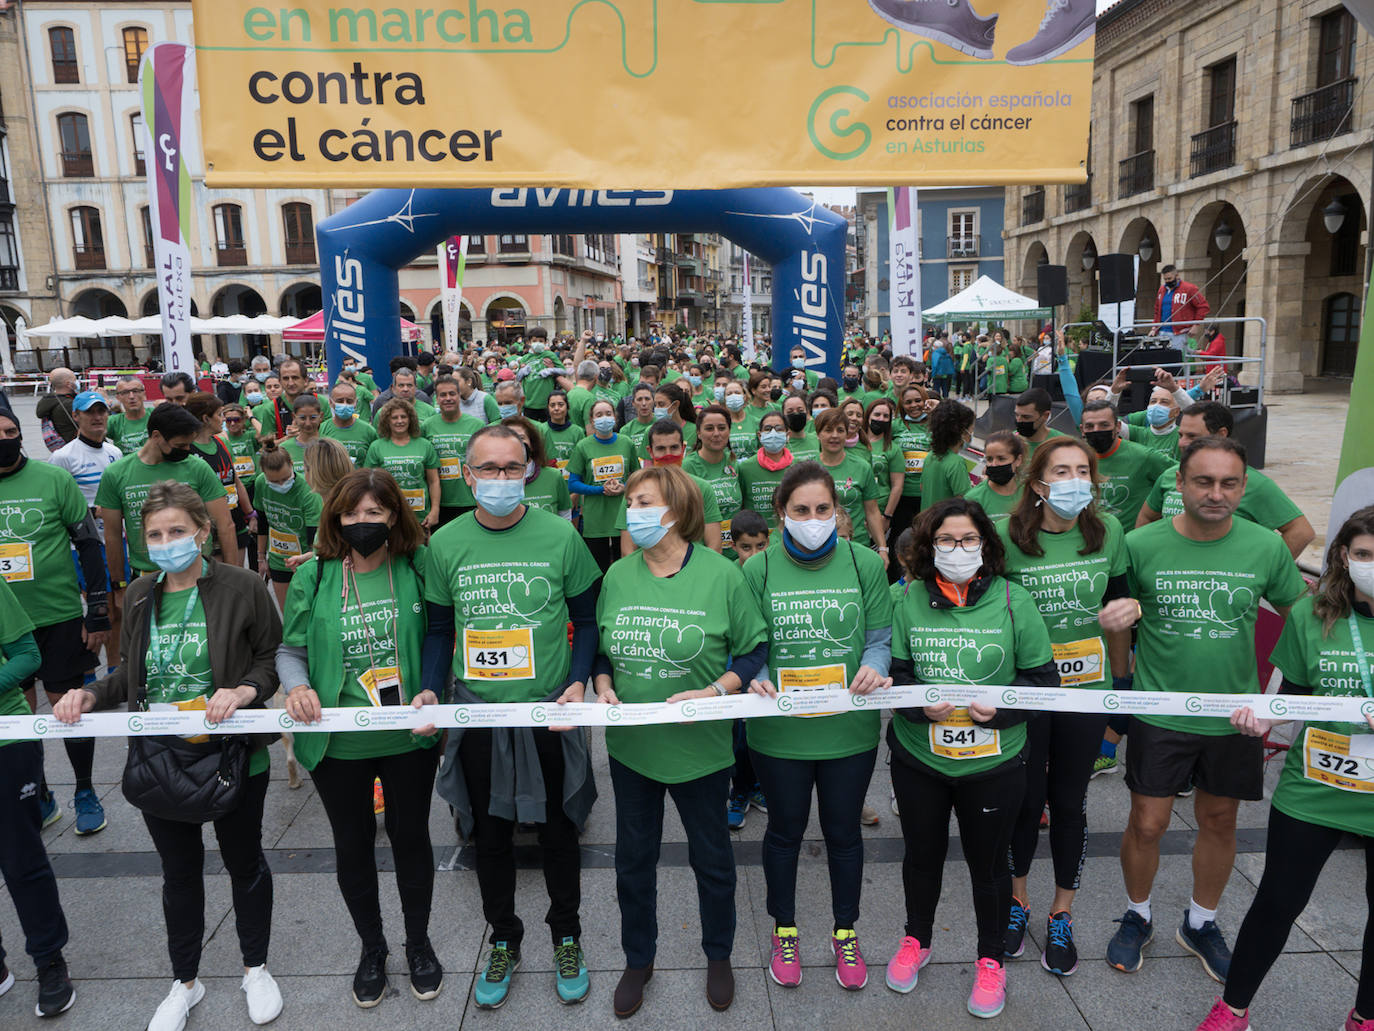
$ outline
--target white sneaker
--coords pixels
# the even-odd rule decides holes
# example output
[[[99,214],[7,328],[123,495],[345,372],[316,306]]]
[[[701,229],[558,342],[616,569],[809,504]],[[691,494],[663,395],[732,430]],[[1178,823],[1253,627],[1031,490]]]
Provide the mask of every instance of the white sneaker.
[[[190,1010],[204,998],[205,990],[203,982],[198,978],[192,988],[187,988],[182,982],[176,981],[168,995],[159,1006],[147,1027],[147,1031],[183,1031],[186,1025]]]
[[[270,1023],[283,1011],[283,1001],[279,987],[265,966],[252,967],[243,977],[241,987],[246,996],[249,1015],[253,1023],[259,1025]]]

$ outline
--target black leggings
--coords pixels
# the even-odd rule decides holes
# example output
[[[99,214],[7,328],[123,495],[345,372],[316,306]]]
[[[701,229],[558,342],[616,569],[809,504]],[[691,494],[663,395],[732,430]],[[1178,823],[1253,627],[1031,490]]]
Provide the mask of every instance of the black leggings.
[[[1248,1008],[1262,981],[1282,951],[1294,923],[1306,906],[1324,865],[1343,837],[1342,831],[1296,819],[1271,807],[1267,835],[1265,868],[1256,894],[1238,932],[1222,1000],[1238,1009]],[[1367,913],[1360,975],[1354,1008],[1364,1019],[1374,1016],[1374,924]],[[1374,914],[1374,838],[1362,837],[1366,858],[1366,894],[1369,912]]]
[[[913,519],[920,514],[921,500],[919,496],[903,496],[899,499],[889,526],[887,543],[892,559],[889,565],[888,574],[889,583],[895,583],[903,574],[900,562],[897,559],[897,540],[901,533],[912,526]],[[901,451],[895,452],[897,460],[901,460]]]
[[[616,537],[585,537],[585,542],[603,574],[607,571],[612,563],[620,558],[620,538]]]
[[[265,798],[270,780],[267,770],[249,778],[241,806],[213,823],[222,861],[230,877],[236,929],[244,967],[255,967],[266,963],[270,936],[273,896],[272,877],[261,844],[261,830]],[[203,824],[168,820],[144,813],[143,817],[161,861],[163,873],[162,901],[173,977],[186,983],[197,978],[205,931],[204,850]]]
[[[971,878],[979,957],[1002,961],[1004,930],[1012,899],[1007,853],[1012,830],[1025,788],[1025,766],[1018,760],[1007,763],[1006,770],[963,782],[954,782],[894,757],[891,763],[892,784],[898,804],[905,847],[902,872],[906,907],[906,933],[930,948],[949,840],[949,816],[952,809],[957,816],[962,847]]]
[[[404,918],[407,944],[427,942],[427,930],[432,901],[435,865],[429,830],[429,810],[440,749],[432,747],[381,757],[353,759],[324,758],[310,773],[331,825],[335,844],[337,881],[364,948],[385,946],[379,895],[377,858],[375,854],[376,825],[372,790],[374,778],[381,779],[385,801],[385,826],[393,851],[397,886]]]
[[[1027,722],[1026,788],[1011,840],[1011,864],[1013,877],[1027,877],[1037,849],[1040,816],[1048,799],[1051,817],[1049,834],[1056,886],[1065,890],[1078,890],[1087,848],[1086,793],[1094,762],[1099,754],[1107,719],[1106,714],[1038,713]]]

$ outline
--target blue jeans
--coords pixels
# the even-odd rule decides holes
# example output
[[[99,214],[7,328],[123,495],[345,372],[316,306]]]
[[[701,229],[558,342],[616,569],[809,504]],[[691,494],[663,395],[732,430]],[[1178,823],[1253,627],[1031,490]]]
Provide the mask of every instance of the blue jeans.
[[[641,775],[611,757],[610,772],[615,795],[617,835],[615,850],[616,885],[621,917],[621,938],[628,968],[641,969],[654,963],[658,931],[656,914],[657,892],[656,870],[661,848],[665,793],[671,795],[687,835],[688,855],[697,883],[703,949],[709,961],[730,959],[736,927],[735,898],[736,872],[728,828],[722,814],[727,802],[731,767],[683,783],[667,784]]]
[[[821,829],[826,843],[835,930],[853,927],[858,919],[865,849],[860,827],[860,813],[876,762],[877,747],[848,757],[820,760],[774,758],[752,750],[753,763],[768,802],[768,826],[763,841],[763,870],[766,877],[766,908],[777,926],[794,926],[797,867],[802,840],[809,821],[813,786],[817,795]]]

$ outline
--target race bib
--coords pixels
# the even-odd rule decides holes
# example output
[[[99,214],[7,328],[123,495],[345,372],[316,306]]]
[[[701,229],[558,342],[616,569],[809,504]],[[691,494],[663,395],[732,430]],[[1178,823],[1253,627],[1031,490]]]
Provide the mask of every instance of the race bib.
[[[470,680],[494,681],[499,680],[527,680],[535,678],[535,664],[531,627],[513,629],[491,630],[464,629],[463,639],[464,678]]]
[[[923,470],[923,465],[928,453],[925,451],[903,451],[905,463],[905,470],[906,474],[920,474]]]
[[[238,499],[237,486],[234,484],[225,485],[225,493],[229,510],[234,510],[238,508]]]
[[[7,583],[34,581],[32,546],[27,540],[0,544],[0,574]]]
[[[733,540],[731,532],[731,520],[727,519],[722,519],[720,523],[721,543],[723,548],[730,548],[733,544]]]
[[[372,706],[400,705],[402,700],[400,689],[400,675],[398,666],[385,666],[378,668],[370,668],[357,677],[357,681],[362,687]]]
[[[559,470],[565,481],[568,481],[570,475],[568,469],[569,462],[568,459],[562,459],[555,462],[555,466]]]
[[[441,457],[439,472],[441,480],[449,481],[460,479],[462,474],[462,459],[458,457]]]
[[[1304,739],[1304,775],[1306,779],[1319,782],[1341,790],[1366,793],[1374,792],[1374,735],[1343,735],[1307,726]]]
[[[299,536],[294,533],[269,526],[269,552],[283,558],[302,554]]]
[[[973,722],[966,708],[956,708],[945,721],[930,725],[930,747],[933,754],[952,760],[978,759],[1001,754],[1000,731],[987,729]]]
[[[255,472],[255,459],[251,456],[234,457],[234,468],[237,475],[241,478],[254,476]]]
[[[834,664],[820,667],[800,668],[778,668],[776,687],[780,694],[797,694],[834,689],[843,690],[848,684],[844,664]],[[836,712],[797,714],[797,718],[812,718],[836,715]]]
[[[1052,645],[1053,657],[1060,675],[1060,687],[1073,688],[1102,682],[1105,678],[1105,649],[1101,637]]]
[[[593,483],[602,484],[614,480],[621,480],[624,476],[624,457],[616,455],[595,459],[592,464]]]
[[[195,711],[204,712],[207,708],[207,698],[203,695],[185,699],[170,703],[149,703],[147,707],[149,711]],[[189,743],[200,744],[208,743],[209,735],[202,734],[198,735],[178,735]]]
[[[422,511],[424,508],[424,492],[423,488],[412,488],[414,489],[401,488],[400,491],[409,506],[416,511]]]

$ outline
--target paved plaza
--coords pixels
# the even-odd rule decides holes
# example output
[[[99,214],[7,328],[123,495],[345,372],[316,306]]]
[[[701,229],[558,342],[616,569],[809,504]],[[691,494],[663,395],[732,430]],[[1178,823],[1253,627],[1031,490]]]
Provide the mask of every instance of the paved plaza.
[[[391,954],[392,993],[375,1010],[359,1010],[348,995],[359,947],[335,884],[330,831],[311,784],[289,790],[280,745],[273,747],[273,778],[264,821],[264,842],[274,874],[275,914],[269,966],[281,985],[286,1008],[273,1026],[284,1029],[601,1028],[616,1024],[609,1001],[622,964],[613,871],[614,810],[604,746],[598,731],[593,754],[600,796],[583,839],[583,942],[592,976],[591,995],[580,1007],[559,1006],[553,990],[552,951],[542,920],[547,901],[529,840],[520,852],[520,910],[527,929],[523,961],[509,1003],[501,1011],[477,1011],[470,996],[487,937],[469,851],[458,847],[447,807],[436,799],[430,815],[438,872],[430,936],[448,973],[442,995],[426,1004],[412,998],[404,973],[403,934],[385,835],[379,828],[379,860]],[[695,895],[681,826],[669,803],[660,873],[659,952],[643,1010],[628,1023],[644,1028],[817,1029],[836,1027],[950,1029],[989,1026],[965,1013],[975,956],[972,906],[955,829],[931,962],[912,995],[899,996],[882,985],[883,967],[902,935],[901,836],[888,804],[889,781],[884,748],[867,799],[883,819],[865,832],[867,859],[859,938],[870,967],[870,984],[858,993],[843,992],[835,982],[828,938],[831,924],[824,851],[814,814],[801,861],[798,916],[806,974],[799,989],[779,989],[765,974],[770,924],[759,854],[766,817],[754,812],[737,838],[736,1003],[718,1015],[706,1004]],[[1046,835],[1031,877],[1031,941],[1023,958],[1008,963],[1008,1004],[993,1026],[1051,1031],[1194,1028],[1220,989],[1172,937],[1189,901],[1192,801],[1177,800],[1154,894],[1156,937],[1139,974],[1123,975],[1103,963],[1105,947],[1126,904],[1116,849],[1130,803],[1121,776],[1093,780],[1088,794],[1090,849],[1074,914],[1081,967],[1067,980],[1046,974],[1038,964],[1052,884]],[[53,1024],[67,1029],[141,1030],[169,987],[158,860],[141,819],[123,800],[118,784],[124,753],[123,740],[100,740],[96,752],[96,787],[108,812],[109,828],[88,840],[73,835],[71,770],[60,747],[48,746],[47,772],[66,815],[45,833],[71,927],[67,956],[78,993],[75,1007]],[[1252,1008],[1256,1029],[1338,1028],[1353,1001],[1365,915],[1363,852],[1349,847],[1337,851]],[[1268,470],[1307,512],[1322,538],[1346,402],[1343,392],[1272,398]],[[208,991],[188,1027],[205,1029],[250,1028],[239,987],[240,967],[227,882],[207,832],[206,947],[201,969]],[[1262,873],[1266,802],[1241,804],[1238,856],[1218,919],[1231,942]],[[19,984],[0,1001],[0,1029],[35,1028],[33,975],[8,895],[0,893],[0,925]],[[28,399],[18,399],[31,454],[43,451]],[[1282,757],[1267,763],[1266,786],[1272,791]]]

